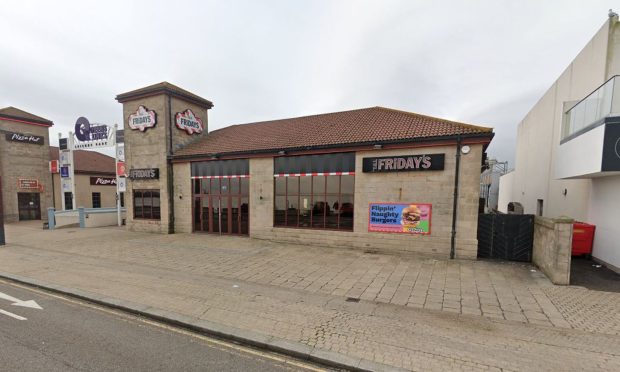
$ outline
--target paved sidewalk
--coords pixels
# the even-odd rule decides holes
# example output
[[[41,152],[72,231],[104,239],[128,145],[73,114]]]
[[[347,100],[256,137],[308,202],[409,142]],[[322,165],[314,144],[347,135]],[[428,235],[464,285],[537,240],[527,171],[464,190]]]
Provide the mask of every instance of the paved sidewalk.
[[[26,224],[7,225],[8,246],[0,248],[0,271],[75,290],[117,303],[137,304],[147,311],[178,313],[196,324],[219,325],[265,337],[272,342],[298,346],[309,353],[334,352],[354,364],[370,361],[413,370],[505,369],[510,370],[620,370],[620,295],[577,288],[553,286],[530,266],[466,261],[444,261],[412,257],[403,258],[345,250],[285,245],[242,238],[224,238],[200,235],[156,235],[133,233],[114,228],[107,229],[41,231]]]

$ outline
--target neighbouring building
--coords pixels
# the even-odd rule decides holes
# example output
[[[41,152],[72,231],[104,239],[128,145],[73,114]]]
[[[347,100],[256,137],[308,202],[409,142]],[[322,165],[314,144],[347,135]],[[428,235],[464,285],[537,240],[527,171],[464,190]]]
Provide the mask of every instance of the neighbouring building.
[[[117,206],[116,195],[116,160],[112,157],[95,151],[79,150],[74,150],[76,196],[75,194],[76,207],[93,208],[111,208]],[[60,173],[53,173],[54,187],[54,207],[58,210],[62,210],[62,202],[61,198],[64,198],[65,204],[65,210],[69,210],[74,209],[72,197],[70,192],[61,192]],[[49,149],[50,153],[50,160],[59,160],[59,148],[51,146]],[[121,206],[124,207],[124,193],[120,193],[121,201]]]
[[[212,102],[166,82],[117,95],[116,99],[123,104],[127,181],[127,228],[131,230],[166,233],[185,232],[241,235],[279,241],[395,252],[414,252],[462,258],[475,258],[477,253],[477,226],[481,169],[486,148],[493,137],[492,129],[387,108],[377,107],[286,119],[236,125],[208,132],[208,110],[213,107]]]
[[[52,178],[48,168],[50,159],[49,146],[49,129],[54,122],[13,107],[0,109],[0,170],[2,197],[3,204],[1,209],[6,223],[25,220],[47,220],[46,209],[52,205]]]
[[[536,104],[518,126],[516,158],[516,169],[500,178],[499,210],[506,212],[509,203],[520,203],[526,213],[550,217],[565,216],[596,225],[593,257],[620,272],[620,225],[616,214],[620,207],[618,192],[620,188],[620,79],[620,28],[617,15],[612,15]]]

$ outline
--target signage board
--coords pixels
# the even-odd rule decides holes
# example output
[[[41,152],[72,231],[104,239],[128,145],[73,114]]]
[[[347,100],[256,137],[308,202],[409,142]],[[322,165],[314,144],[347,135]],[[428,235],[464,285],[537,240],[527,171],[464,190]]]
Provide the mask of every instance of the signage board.
[[[50,173],[59,173],[59,161],[57,160],[51,160],[49,163],[49,167]]]
[[[37,179],[18,179],[18,188],[23,189],[37,189],[37,191],[40,187],[39,182]]]
[[[195,134],[193,133],[200,134],[204,130],[204,126],[202,120],[195,115],[191,109],[187,109],[183,112],[176,113],[175,120],[176,126],[180,129],[186,131],[190,135]]]
[[[68,166],[61,166],[60,169],[60,173],[61,177],[66,178],[70,177],[69,168]]]
[[[439,170],[443,170],[444,168],[445,154],[423,154],[421,155],[407,155],[393,156],[375,157],[363,158],[363,172],[372,173],[393,172],[416,171]]]
[[[116,181],[116,177],[97,177],[91,176],[90,179],[90,185],[95,186],[116,186],[117,182]]]
[[[368,232],[375,232],[398,233],[429,235],[431,232],[431,218],[432,204],[420,203],[370,203],[369,208],[369,217]]]
[[[126,170],[125,163],[124,161],[120,161],[116,163],[117,172],[117,176],[121,176],[122,177],[126,176]]]
[[[117,144],[121,144],[124,143],[124,129],[117,129],[116,132],[116,142]]]
[[[124,161],[125,159],[124,145],[122,145],[117,147],[116,156],[119,161]]]
[[[133,180],[152,179],[159,179],[159,169],[157,168],[146,168],[144,169],[130,169],[129,174],[129,178]]]
[[[620,126],[617,124],[606,124],[605,129],[603,143],[603,150],[601,167],[601,171],[605,172],[616,171],[620,171]]]
[[[62,150],[67,150],[68,148],[68,139],[66,138],[60,138],[59,141],[59,149]]]
[[[7,134],[6,132],[6,140],[8,141],[25,143],[30,144],[43,145],[44,143],[44,137],[40,136],[24,134],[12,132],[8,132]]]
[[[156,124],[156,114],[154,110],[149,110],[143,106],[141,104],[135,113],[130,115],[128,118],[128,123],[129,127],[133,130],[138,130],[142,132],[146,131],[146,129],[154,127]]]
[[[66,178],[61,180],[63,193],[64,192],[71,192],[73,187],[72,186],[72,182],[68,179]]]
[[[60,160],[60,165],[69,165],[70,163],[70,152],[68,151],[61,151],[59,156]]]
[[[118,180],[118,192],[126,192],[126,178],[124,177],[119,177]]]
[[[110,139],[112,132],[111,128],[104,124],[91,124],[86,117],[81,117],[77,119],[75,126],[75,134],[76,142],[74,145],[75,148],[90,148],[105,147],[115,144]]]

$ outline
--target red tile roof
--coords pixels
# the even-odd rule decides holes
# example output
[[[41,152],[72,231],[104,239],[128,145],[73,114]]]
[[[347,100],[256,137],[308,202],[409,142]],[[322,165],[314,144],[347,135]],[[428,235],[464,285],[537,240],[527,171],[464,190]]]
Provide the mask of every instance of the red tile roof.
[[[264,152],[291,149],[306,149],[348,146],[362,144],[386,144],[392,142],[413,142],[423,139],[431,140],[460,135],[479,135],[491,139],[493,135],[492,128],[471,125],[409,112],[380,107],[372,107],[363,109],[278,120],[235,125],[213,131],[196,142],[190,144],[176,152],[175,156],[182,157],[199,155],[253,152]]]
[[[41,125],[46,126],[53,126],[53,122],[49,120],[35,115],[14,107],[10,106],[5,108],[0,109],[0,119],[5,119],[12,120],[16,119],[20,121],[24,121],[29,124]]]
[[[113,157],[94,151],[78,150],[74,150],[75,170],[76,173],[103,174],[116,175],[116,170],[115,160]],[[50,156],[51,160],[59,160],[59,147],[50,146]]]

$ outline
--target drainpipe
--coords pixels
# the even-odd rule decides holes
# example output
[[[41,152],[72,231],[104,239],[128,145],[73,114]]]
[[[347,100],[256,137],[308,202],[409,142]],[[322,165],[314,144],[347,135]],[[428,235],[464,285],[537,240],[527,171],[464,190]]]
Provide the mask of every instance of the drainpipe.
[[[173,122],[173,115],[171,107],[171,97],[172,96],[168,95],[168,109],[169,113],[168,132],[168,139],[167,146],[168,148],[166,160],[167,159],[166,165],[167,167],[167,181],[168,203],[168,233],[173,235],[174,231],[174,221],[175,217],[174,212],[174,178],[172,162],[171,161],[173,153],[172,128]]]
[[[459,177],[460,166],[461,146],[461,139],[460,134],[457,138],[456,154],[455,177],[453,204],[452,228],[451,235],[451,240],[450,259],[455,259],[455,243],[456,231],[457,213],[458,199]]]

